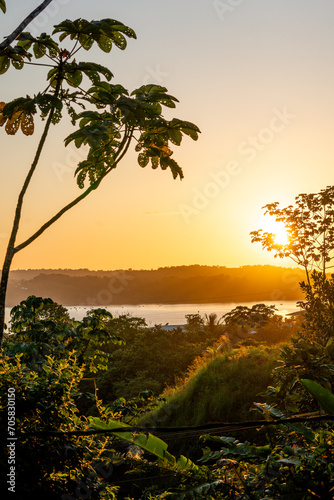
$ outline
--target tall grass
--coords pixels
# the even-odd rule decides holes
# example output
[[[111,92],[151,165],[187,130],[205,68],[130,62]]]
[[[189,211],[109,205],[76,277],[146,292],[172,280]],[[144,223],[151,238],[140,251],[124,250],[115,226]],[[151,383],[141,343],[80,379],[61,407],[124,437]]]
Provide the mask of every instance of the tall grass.
[[[254,412],[249,413],[254,402],[261,402],[262,398],[259,393],[264,392],[271,383],[271,372],[278,365],[279,347],[256,346],[239,348],[217,355],[211,361],[204,358],[197,359],[191,368],[186,378],[173,389],[167,389],[163,394],[167,401],[154,417],[157,422],[161,421],[164,425],[177,426],[201,425],[212,422],[225,421],[233,422],[258,418],[259,415]]]

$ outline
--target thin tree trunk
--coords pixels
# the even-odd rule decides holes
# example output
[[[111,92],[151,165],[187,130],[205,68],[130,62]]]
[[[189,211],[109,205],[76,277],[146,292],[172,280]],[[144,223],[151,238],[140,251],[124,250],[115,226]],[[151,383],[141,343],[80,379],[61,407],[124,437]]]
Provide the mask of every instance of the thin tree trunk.
[[[44,0],[41,4],[28,15],[20,24],[0,45],[0,50],[6,50],[9,46],[23,31],[28,24],[35,18],[50,4],[52,0]]]
[[[77,204],[99,186],[104,177],[112,170],[107,170],[103,177],[90,186],[80,195],[62,209],[29,238],[15,247],[15,241],[19,226],[20,217],[22,208],[23,198],[35,169],[51,123],[53,113],[52,109],[52,115],[50,114],[33,163],[19,197],[11,237],[8,246],[4,263],[3,268],[0,286],[0,346],[3,338],[5,310],[5,305],[6,293],[8,282],[9,272],[14,255],[27,246],[40,236],[43,232],[55,222],[65,213]],[[132,127],[125,135],[118,153],[117,164],[124,157],[130,145],[134,129]]]
[[[36,168],[47,137],[54,113],[54,107],[50,111],[50,112],[47,120],[33,161],[22,188],[18,198],[12,229],[3,265],[0,286],[0,347],[3,339],[5,321],[5,306],[6,294],[8,283],[9,273],[13,258],[16,252],[15,245],[16,238],[19,228],[24,197]],[[57,87],[54,94],[56,98],[60,90],[61,73],[61,69],[60,67]]]

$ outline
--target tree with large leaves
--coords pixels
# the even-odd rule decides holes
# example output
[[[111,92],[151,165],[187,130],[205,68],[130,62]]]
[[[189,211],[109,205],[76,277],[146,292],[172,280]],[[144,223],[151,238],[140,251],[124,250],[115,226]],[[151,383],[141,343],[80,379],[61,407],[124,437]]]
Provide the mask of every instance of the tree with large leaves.
[[[178,119],[167,120],[163,115],[163,107],[174,108],[177,99],[167,93],[167,89],[157,85],[144,85],[130,93],[122,85],[110,83],[113,75],[110,69],[94,62],[78,61],[75,57],[79,51],[87,53],[95,44],[107,54],[114,45],[123,51],[127,45],[127,38],[136,38],[135,31],[115,19],[105,19],[90,22],[81,18],[74,21],[66,20],[55,26],[52,35],[44,33],[35,37],[19,28],[15,38],[15,45],[5,44],[0,50],[0,74],[4,74],[10,67],[20,70],[31,64],[48,68],[45,87],[33,96],[21,97],[7,103],[0,102],[0,124],[8,135],[15,135],[20,129],[26,135],[34,134],[34,121],[37,115],[46,122],[37,149],[18,198],[12,229],[3,265],[0,289],[0,342],[3,335],[6,292],[10,268],[15,254],[29,245],[64,214],[98,188],[105,177],[116,168],[128,151],[131,143],[135,142],[139,166],[144,167],[150,163],[153,169],[170,170],[174,179],[183,177],[182,169],[172,157],[171,145],[180,146],[184,134],[197,141],[199,128],[192,123]],[[77,148],[85,146],[88,151],[86,158],[78,164],[75,174],[81,193],[42,225],[33,235],[18,243],[17,239],[24,199],[44,148],[50,127],[61,122],[64,111],[68,113],[76,130],[65,139],[65,146],[73,142]],[[5,2],[1,2],[0,7],[5,13]],[[44,7],[51,2],[43,2]]]
[[[270,203],[263,207],[264,213],[274,217],[276,221],[284,223],[288,237],[288,243],[284,245],[277,243],[273,233],[265,232],[261,229],[251,232],[252,242],[261,242],[263,249],[274,252],[274,256],[279,258],[288,257],[305,270],[308,285],[311,285],[311,274],[313,270],[320,272],[325,276],[330,267],[330,263],[334,256],[334,186],[329,186],[317,193],[301,194],[295,198],[295,204],[281,209],[278,202]]]

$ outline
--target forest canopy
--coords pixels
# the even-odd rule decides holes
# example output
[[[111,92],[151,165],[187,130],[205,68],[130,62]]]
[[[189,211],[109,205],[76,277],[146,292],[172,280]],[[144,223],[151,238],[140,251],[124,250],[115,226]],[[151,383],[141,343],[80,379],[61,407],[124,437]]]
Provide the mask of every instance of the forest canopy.
[[[8,295],[8,305],[14,305],[30,295],[52,296],[54,300],[65,305],[75,305],[106,306],[112,304],[171,303],[215,303],[263,301],[301,300],[302,294],[298,284],[304,277],[303,270],[271,266],[245,266],[238,268],[230,268],[218,266],[194,266],[165,267],[154,270],[125,270],[107,271],[71,270],[39,270],[11,271]]]

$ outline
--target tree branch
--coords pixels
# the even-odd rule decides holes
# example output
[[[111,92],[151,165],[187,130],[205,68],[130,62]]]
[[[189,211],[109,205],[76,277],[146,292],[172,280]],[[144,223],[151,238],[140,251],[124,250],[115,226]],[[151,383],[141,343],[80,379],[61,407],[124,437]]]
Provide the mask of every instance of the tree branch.
[[[54,104],[51,108],[41,137],[32,163],[18,197],[13,223],[10,238],[8,244],[2,269],[0,287],[0,347],[2,342],[4,329],[5,303],[10,268],[15,252],[14,246],[19,228],[24,198],[28,189],[30,183],[35,171],[47,138],[54,114],[55,110]],[[60,68],[56,88],[53,96],[57,98],[59,93],[61,84],[62,63],[60,60]]]
[[[0,50],[6,50],[10,45],[23,31],[28,24],[35,18],[50,4],[52,0],[44,0],[40,5],[29,14],[11,34],[0,44]]]
[[[76,205],[98,187],[102,181],[111,170],[116,166],[126,153],[130,145],[132,137],[132,133],[133,129],[130,130],[125,138],[122,142],[122,146],[119,150],[117,154],[118,158],[113,167],[108,169],[101,178],[91,185],[79,196],[60,210],[58,213],[41,226],[39,230],[37,231],[30,237],[19,245],[14,248],[14,254],[15,254],[30,244],[36,239],[47,229],[69,210]],[[120,152],[124,148],[121,154]]]
[[[40,236],[43,232],[61,217],[65,213],[87,196],[91,192],[97,188],[101,181],[102,181],[103,177],[101,179],[87,188],[81,195],[76,198],[71,202],[64,207],[53,217],[51,219],[41,226],[39,230],[35,232],[32,236],[19,245],[14,248],[14,253],[18,252],[27,246]]]

